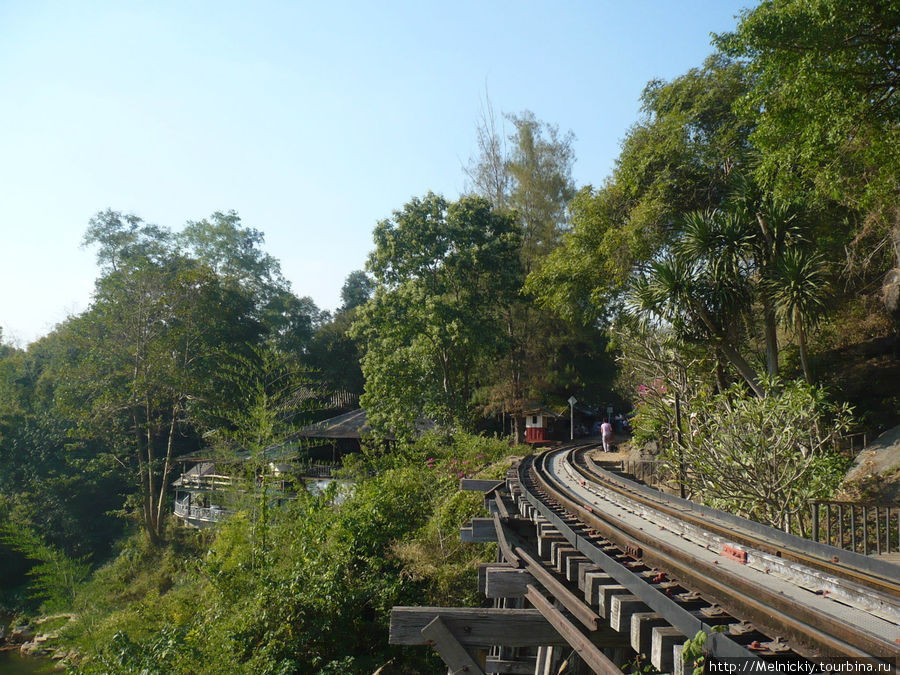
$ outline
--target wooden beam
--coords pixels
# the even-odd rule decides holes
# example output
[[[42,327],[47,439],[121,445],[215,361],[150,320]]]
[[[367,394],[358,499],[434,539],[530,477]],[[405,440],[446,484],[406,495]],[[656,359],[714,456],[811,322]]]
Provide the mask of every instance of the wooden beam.
[[[503,519],[507,521],[510,517],[509,509],[502,494],[498,492],[493,492],[493,501],[496,507],[496,513]]]
[[[600,593],[601,589],[607,585],[611,585],[616,583],[615,579],[602,571],[590,571],[585,573],[583,588],[585,601],[590,607],[598,606]]]
[[[517,567],[521,566],[521,561],[514,551],[512,546],[510,540],[516,538],[514,534],[507,530],[499,514],[494,514],[493,518],[499,546],[506,561]]]
[[[463,478],[460,482],[460,489],[466,491],[489,492],[505,484],[505,481],[474,479]]]
[[[433,645],[451,672],[464,672],[476,675],[486,675],[482,669],[455,637],[443,621],[440,616],[436,616],[433,620],[426,625],[420,632],[423,638]]]
[[[533,675],[535,672],[535,659],[516,661],[512,660],[487,657],[485,673],[492,673],[512,675]]]
[[[525,563],[528,571],[568,610],[591,631],[596,631],[601,617],[573,593],[537,560],[521,548],[517,548],[516,552]]]
[[[497,536],[493,518],[473,518],[469,525],[461,529],[461,541],[464,543],[488,543],[497,542]]]
[[[621,670],[570,621],[542,595],[535,586],[529,586],[526,597],[562,636],[581,658],[594,672],[603,675],[621,675]]]
[[[438,615],[460,644],[467,647],[485,647],[496,645],[515,647],[528,647],[544,645],[563,645],[567,643],[538,610],[518,609],[416,607],[393,607],[391,613],[389,640],[390,644],[409,645],[420,645],[426,643],[420,631]]]
[[[632,615],[631,620],[631,645],[633,650],[648,657],[651,655],[652,639],[652,631],[654,627],[660,627],[669,625],[667,621],[660,615],[652,612],[640,612]]]
[[[545,535],[539,535],[537,547],[538,556],[543,559],[551,560],[552,544],[555,543],[569,545],[569,542],[565,539],[561,533],[555,532],[544,534]]]
[[[686,639],[680,631],[675,628],[668,626],[654,627],[651,632],[651,662],[655,668],[662,672],[672,672],[674,664],[674,659],[673,648],[678,644],[685,642]]]
[[[611,598],[610,611],[608,617],[609,623],[612,628],[620,632],[628,632],[630,636],[631,626],[631,616],[636,613],[649,611],[649,607],[637,596],[629,594],[616,595]]]
[[[525,595],[527,585],[536,583],[534,577],[527,570],[505,567],[490,567],[486,569],[485,595],[490,598],[521,597]]]

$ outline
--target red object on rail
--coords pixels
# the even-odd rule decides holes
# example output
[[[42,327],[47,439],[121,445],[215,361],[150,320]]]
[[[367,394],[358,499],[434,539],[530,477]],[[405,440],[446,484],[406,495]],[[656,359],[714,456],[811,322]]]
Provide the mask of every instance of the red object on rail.
[[[737,561],[743,564],[747,564],[747,552],[729,544],[723,544],[722,555]]]

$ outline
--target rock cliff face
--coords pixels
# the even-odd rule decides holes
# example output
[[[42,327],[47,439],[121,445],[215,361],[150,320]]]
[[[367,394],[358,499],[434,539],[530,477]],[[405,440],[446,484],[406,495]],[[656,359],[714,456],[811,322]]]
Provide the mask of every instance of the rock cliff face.
[[[842,484],[841,494],[848,498],[884,503],[900,503],[900,425],[883,433],[865,449],[860,452]]]
[[[900,327],[900,208],[895,212],[895,221],[891,236],[893,247],[895,263],[896,267],[888,272],[885,277],[882,284],[882,300],[887,310]]]
[[[887,310],[896,321],[900,322],[900,267],[890,270],[886,275],[882,285],[882,300]]]

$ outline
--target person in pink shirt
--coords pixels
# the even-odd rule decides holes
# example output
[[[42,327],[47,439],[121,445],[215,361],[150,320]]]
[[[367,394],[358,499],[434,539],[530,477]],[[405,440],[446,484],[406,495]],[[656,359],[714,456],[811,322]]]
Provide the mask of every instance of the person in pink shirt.
[[[607,419],[604,419],[600,429],[601,433],[602,441],[604,452],[610,452],[610,446],[613,440],[613,430],[612,426]]]

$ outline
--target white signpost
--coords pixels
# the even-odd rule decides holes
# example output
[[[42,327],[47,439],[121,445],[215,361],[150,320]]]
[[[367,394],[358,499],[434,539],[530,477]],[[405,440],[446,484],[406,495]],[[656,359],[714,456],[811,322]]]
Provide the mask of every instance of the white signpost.
[[[574,404],[577,403],[577,399],[573,396],[570,396],[568,400],[570,407],[570,440],[574,440]]]

